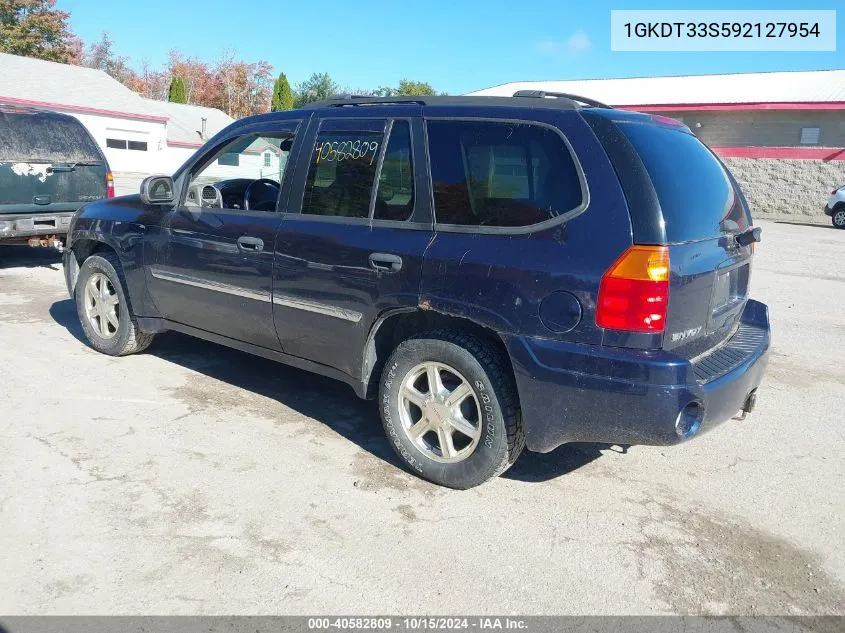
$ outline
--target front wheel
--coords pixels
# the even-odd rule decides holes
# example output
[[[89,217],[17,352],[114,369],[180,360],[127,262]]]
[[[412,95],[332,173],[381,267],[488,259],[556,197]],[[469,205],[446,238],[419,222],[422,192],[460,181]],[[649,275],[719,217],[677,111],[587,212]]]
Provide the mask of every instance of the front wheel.
[[[832,216],[832,223],[834,227],[841,229],[845,229],[845,206],[841,206],[835,210]]]
[[[121,356],[141,351],[147,348],[153,340],[153,335],[141,331],[129,304],[121,265],[117,256],[111,253],[101,253],[87,258],[80,268],[75,287],[74,296],[78,314],[83,330],[92,347],[102,353],[115,356]]]
[[[417,474],[435,483],[458,489],[471,488],[499,475],[512,465],[523,448],[524,440],[515,384],[507,358],[495,346],[473,334],[437,330],[406,340],[395,349],[384,368],[379,394],[382,422],[389,440],[399,456]]]

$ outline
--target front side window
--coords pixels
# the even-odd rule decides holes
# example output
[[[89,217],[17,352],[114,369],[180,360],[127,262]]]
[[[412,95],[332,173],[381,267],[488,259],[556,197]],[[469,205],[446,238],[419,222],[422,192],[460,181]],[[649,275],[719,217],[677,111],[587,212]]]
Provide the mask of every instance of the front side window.
[[[236,138],[217,150],[209,159],[202,162],[192,173],[185,202],[186,206],[192,206],[269,211],[275,210],[293,138],[290,134],[281,133],[277,135],[265,135],[249,134]],[[268,161],[274,154],[278,159]]]
[[[582,203],[583,195],[578,171],[569,149],[559,134],[550,128],[514,122],[432,120],[427,123],[436,219],[438,223],[468,226],[511,227],[529,226],[551,219],[576,208]]]
[[[378,159],[384,138],[384,133],[371,131],[349,132],[321,131],[317,137],[306,181],[302,213],[306,214],[355,218],[367,218],[378,164]]]

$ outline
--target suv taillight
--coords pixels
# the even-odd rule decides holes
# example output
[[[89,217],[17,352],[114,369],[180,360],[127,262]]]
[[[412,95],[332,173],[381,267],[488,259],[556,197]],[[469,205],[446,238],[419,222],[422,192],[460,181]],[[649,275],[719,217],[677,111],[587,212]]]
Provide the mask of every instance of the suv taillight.
[[[664,331],[669,289],[669,252],[666,246],[632,246],[618,259],[603,276],[600,285],[597,304],[596,322],[599,327],[620,330],[643,332],[660,332]]]
[[[114,180],[112,172],[109,170],[106,174],[107,198],[114,198],[115,196]]]

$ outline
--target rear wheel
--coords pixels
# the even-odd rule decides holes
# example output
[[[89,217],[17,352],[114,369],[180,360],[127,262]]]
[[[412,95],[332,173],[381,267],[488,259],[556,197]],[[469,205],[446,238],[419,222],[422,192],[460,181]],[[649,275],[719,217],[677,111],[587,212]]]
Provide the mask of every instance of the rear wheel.
[[[139,328],[128,301],[121,265],[116,255],[109,253],[101,253],[87,258],[82,265],[76,282],[74,295],[78,314],[84,333],[94,349],[103,353],[115,356],[120,356],[138,352],[147,348],[153,340],[153,335],[144,333]]]
[[[832,216],[832,223],[834,227],[841,229],[845,229],[845,206],[841,205],[836,208]]]
[[[433,482],[453,488],[466,489],[480,484],[502,473],[516,460],[524,445],[515,384],[506,358],[495,346],[472,334],[438,331],[418,336],[403,342],[396,348],[385,366],[380,387],[381,415],[386,434],[397,453],[415,473]]]

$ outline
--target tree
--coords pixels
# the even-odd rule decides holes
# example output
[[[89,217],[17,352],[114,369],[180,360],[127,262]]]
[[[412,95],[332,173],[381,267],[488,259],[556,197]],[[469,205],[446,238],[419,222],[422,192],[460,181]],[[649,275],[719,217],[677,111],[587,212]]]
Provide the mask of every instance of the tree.
[[[272,66],[266,61],[251,63],[237,60],[233,51],[226,50],[214,67],[215,82],[218,87],[219,101],[214,107],[218,107],[234,118],[244,117],[268,111],[270,104],[272,73]]]
[[[168,101],[171,102],[184,104],[188,103],[185,83],[181,77],[176,76],[172,78],[168,94]]]
[[[105,72],[128,87],[134,89],[138,79],[136,74],[128,65],[128,57],[118,55],[112,50],[113,42],[105,31],[99,41],[89,45],[88,49],[82,56],[82,65],[100,70]]]
[[[54,9],[55,0],[0,0],[0,52],[8,53],[59,62],[68,62],[72,56],[71,41],[73,37],[68,28],[69,12]]]
[[[414,81],[406,79],[401,79],[398,88],[396,91],[396,95],[421,96],[438,94],[429,83]]]
[[[274,84],[271,105],[271,111],[278,111],[289,110],[294,107],[294,96],[286,76],[284,73],[280,73]]]
[[[388,97],[395,96],[397,93],[396,89],[386,86],[380,86],[371,92],[373,96],[382,97]]]
[[[309,103],[326,99],[338,93],[338,84],[333,81],[328,73],[313,73],[309,79],[297,85],[295,101],[295,106],[300,107]]]

